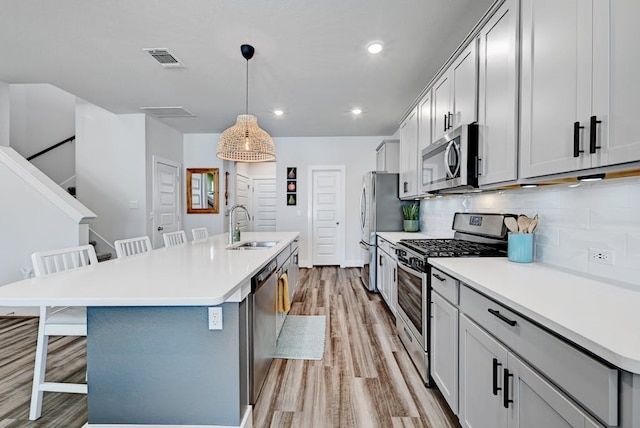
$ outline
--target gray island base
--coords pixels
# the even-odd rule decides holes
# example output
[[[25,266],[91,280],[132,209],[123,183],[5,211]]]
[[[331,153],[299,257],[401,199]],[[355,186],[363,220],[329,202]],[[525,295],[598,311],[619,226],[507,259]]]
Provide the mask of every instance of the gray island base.
[[[223,330],[208,330],[208,307],[88,307],[87,363],[88,401],[88,427],[133,426],[145,426],[252,427],[251,408],[248,404],[247,373],[247,306],[245,300],[239,303],[223,303]]]

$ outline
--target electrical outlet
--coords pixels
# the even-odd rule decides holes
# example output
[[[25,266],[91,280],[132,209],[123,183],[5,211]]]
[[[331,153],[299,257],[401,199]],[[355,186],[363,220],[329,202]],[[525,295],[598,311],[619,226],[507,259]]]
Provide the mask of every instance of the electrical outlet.
[[[208,314],[209,330],[222,330],[223,328],[222,309],[221,305],[216,307],[208,307]]]
[[[610,250],[601,249],[597,249],[589,248],[589,258],[591,262],[610,265],[614,265],[614,251]]]

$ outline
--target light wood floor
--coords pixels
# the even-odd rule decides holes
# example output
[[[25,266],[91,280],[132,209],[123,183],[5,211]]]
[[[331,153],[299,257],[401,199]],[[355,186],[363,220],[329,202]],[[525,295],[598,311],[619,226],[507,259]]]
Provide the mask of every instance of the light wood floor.
[[[396,334],[394,322],[379,294],[372,294],[366,291],[361,283],[359,269],[341,269],[333,267],[301,269],[300,285],[293,302],[290,315],[326,315],[328,319],[324,358],[320,361],[286,360],[278,359],[274,360],[254,410],[254,427],[341,427],[385,428],[390,427],[419,427],[440,428],[459,427],[457,420],[451,413],[436,388],[426,389]]]
[[[456,419],[449,411],[436,388],[428,389],[421,383],[420,377],[395,333],[393,321],[379,295],[368,293],[361,284],[358,269],[340,269],[333,267],[301,269],[301,282],[293,302],[291,315],[327,315],[328,323],[324,358],[320,361],[274,360],[254,412],[254,427],[339,428],[364,427],[418,427],[441,428],[459,427]],[[44,427],[81,428],[87,421],[86,396],[77,394],[45,393],[42,417],[37,421],[28,421],[28,415],[37,331],[37,318],[0,318],[0,428]],[[48,370],[52,378],[80,383],[85,375],[86,359],[84,338],[58,338],[50,340]]]

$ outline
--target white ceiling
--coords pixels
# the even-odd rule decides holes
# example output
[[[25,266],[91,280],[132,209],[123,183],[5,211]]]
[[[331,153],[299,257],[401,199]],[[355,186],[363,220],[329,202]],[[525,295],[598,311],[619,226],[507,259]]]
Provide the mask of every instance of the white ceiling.
[[[247,43],[255,46],[256,54],[249,64],[249,113],[257,115],[261,126],[274,137],[317,136],[392,135],[406,110],[493,2],[489,0],[43,0],[0,0],[0,81],[11,83],[49,83],[115,113],[140,113],[139,107],[184,106],[198,117],[161,119],[184,133],[219,133],[234,123],[236,116],[245,110],[246,62],[240,52],[240,44]],[[180,69],[164,69],[145,52],[142,48],[167,48],[187,67]],[[376,56],[366,53],[366,45],[373,40],[383,40],[385,50]],[[361,107],[364,113],[355,119],[349,110]],[[279,118],[272,114],[273,108],[282,108],[286,113]]]

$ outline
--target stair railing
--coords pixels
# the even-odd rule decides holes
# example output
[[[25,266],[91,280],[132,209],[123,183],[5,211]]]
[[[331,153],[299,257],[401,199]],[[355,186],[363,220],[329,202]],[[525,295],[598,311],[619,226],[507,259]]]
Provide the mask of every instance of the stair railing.
[[[26,158],[29,162],[30,161],[48,152],[57,148],[58,147],[75,140],[75,135],[66,139],[47,148],[46,148],[39,152],[33,155]]]

